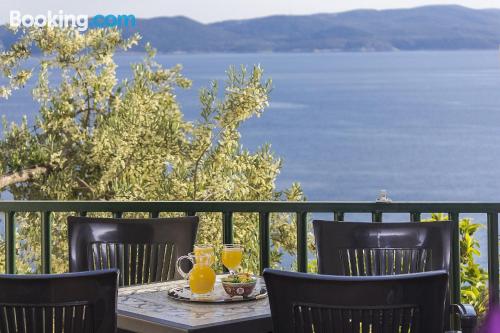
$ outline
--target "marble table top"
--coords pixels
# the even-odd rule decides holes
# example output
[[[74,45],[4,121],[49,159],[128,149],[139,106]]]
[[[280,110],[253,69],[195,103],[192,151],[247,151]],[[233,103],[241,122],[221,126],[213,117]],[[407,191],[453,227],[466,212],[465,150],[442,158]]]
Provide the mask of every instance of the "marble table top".
[[[169,298],[167,293],[170,288],[187,285],[185,280],[160,283],[120,288],[118,294],[118,327],[125,329],[138,328],[130,326],[129,322],[135,318],[143,323],[153,323],[157,326],[166,329],[157,332],[191,332],[198,328],[219,326],[244,320],[248,322],[249,320],[266,318],[270,324],[270,311],[267,297],[263,299],[249,301],[220,303],[199,303],[179,301]],[[259,279],[258,283],[264,284],[263,280]],[[219,284],[215,288],[222,288]]]

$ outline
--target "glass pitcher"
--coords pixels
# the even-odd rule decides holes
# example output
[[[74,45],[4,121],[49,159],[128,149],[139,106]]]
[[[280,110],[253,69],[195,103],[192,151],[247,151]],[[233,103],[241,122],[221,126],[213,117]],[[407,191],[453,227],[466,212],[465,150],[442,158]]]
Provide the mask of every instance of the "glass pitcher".
[[[196,253],[192,252],[185,256],[182,256],[177,259],[176,266],[177,270],[182,277],[188,280],[191,292],[193,296],[208,296],[213,290],[216,278],[215,271],[211,268],[212,257],[211,255],[202,253]],[[190,261],[193,266],[189,272],[184,272],[181,267],[181,262],[186,259]]]
[[[194,251],[193,251],[195,255],[203,254],[210,255],[211,258],[210,263],[209,265],[212,266],[215,262],[215,249],[213,245],[211,244],[195,244],[194,247]]]

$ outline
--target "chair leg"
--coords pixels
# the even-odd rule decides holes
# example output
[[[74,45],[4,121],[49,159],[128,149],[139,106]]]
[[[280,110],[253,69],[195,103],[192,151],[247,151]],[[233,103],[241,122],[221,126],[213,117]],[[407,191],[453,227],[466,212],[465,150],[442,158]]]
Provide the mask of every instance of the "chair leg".
[[[462,333],[474,333],[476,328],[477,322],[477,315],[474,308],[468,304],[457,304],[451,306],[455,309],[455,313],[457,314],[460,321]]]
[[[466,327],[462,326],[461,329],[462,333],[474,333],[475,331],[475,326],[470,327]]]

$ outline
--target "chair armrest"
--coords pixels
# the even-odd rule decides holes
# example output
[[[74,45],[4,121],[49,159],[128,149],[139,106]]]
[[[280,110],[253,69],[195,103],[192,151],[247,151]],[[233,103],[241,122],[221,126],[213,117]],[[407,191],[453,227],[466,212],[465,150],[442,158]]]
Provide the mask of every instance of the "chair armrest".
[[[477,315],[473,306],[469,304],[452,304],[451,306],[453,311],[451,312],[457,315],[460,321],[462,333],[474,333],[477,323]]]

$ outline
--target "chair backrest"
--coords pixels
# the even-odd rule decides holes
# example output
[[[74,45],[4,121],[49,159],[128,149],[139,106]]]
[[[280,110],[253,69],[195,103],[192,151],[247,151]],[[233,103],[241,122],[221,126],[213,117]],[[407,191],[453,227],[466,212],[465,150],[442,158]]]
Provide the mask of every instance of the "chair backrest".
[[[56,333],[70,332],[75,333],[110,333],[116,331],[116,311],[118,270],[105,270],[97,272],[89,272],[71,273],[56,275],[0,275],[0,332],[25,333],[41,333],[45,332]]]
[[[450,262],[451,231],[452,221],[416,223],[376,223],[338,222],[315,220],[313,225],[318,258],[318,271],[322,274],[327,274],[351,276],[365,276],[388,275],[421,272],[432,270],[449,270]]]
[[[390,276],[349,277],[288,272],[266,269],[263,274],[267,286],[274,329],[273,333],[325,333],[329,332],[384,333],[394,332],[417,333],[437,333],[443,331],[443,312],[445,304],[445,293],[448,275],[446,271],[438,271]]]
[[[116,268],[120,269],[119,285],[124,286],[170,280],[176,278],[180,278],[175,268],[175,263],[178,257],[192,251],[196,236],[198,224],[198,216],[190,217],[143,219],[120,219],[76,217],[68,217],[68,235],[70,259],[70,272]]]

